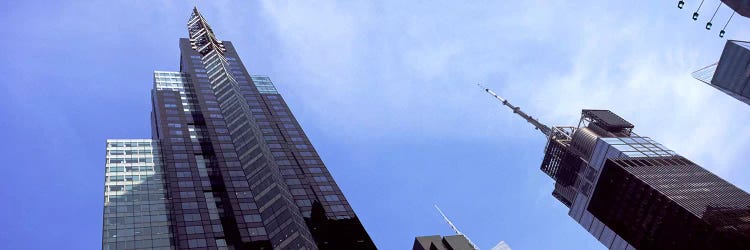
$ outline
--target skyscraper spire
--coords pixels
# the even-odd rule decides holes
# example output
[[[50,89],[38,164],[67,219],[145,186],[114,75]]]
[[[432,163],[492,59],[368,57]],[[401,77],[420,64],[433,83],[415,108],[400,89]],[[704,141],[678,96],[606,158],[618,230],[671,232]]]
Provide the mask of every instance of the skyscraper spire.
[[[528,122],[535,126],[535,128],[547,136],[549,136],[551,132],[551,129],[534,118],[521,111],[520,108],[513,105],[506,100],[500,97],[490,89],[486,88],[480,84],[477,84],[478,86],[497,99],[502,102],[502,104],[512,109],[514,113],[518,114],[520,116]]]
[[[218,39],[205,19],[200,13],[196,7],[194,7],[193,12],[187,24],[190,42],[193,49],[196,50],[203,55],[215,50],[223,55],[226,50],[222,42]]]
[[[434,206],[438,211],[454,232],[458,235],[464,236],[470,245],[476,250],[480,249],[469,239],[469,238],[459,231],[457,227],[452,223],[442,211],[435,203]]]

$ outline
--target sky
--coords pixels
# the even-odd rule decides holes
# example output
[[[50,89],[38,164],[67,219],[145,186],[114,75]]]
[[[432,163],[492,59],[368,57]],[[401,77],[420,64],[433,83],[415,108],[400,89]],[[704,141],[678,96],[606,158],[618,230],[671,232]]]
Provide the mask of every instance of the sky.
[[[719,0],[706,0],[699,21],[690,20],[698,1],[688,1],[684,9],[678,9],[675,1],[401,1],[154,1],[1,1],[0,14],[4,39],[0,39],[0,127],[2,170],[0,181],[0,249],[95,249],[101,246],[105,145],[106,138],[150,138],[150,93],[153,70],[179,70],[178,38],[187,36],[186,24],[192,7],[197,5],[220,39],[232,41],[251,74],[269,75],[283,96],[379,249],[409,249],[415,236],[454,234],[432,206],[437,203],[453,222],[482,249],[489,249],[503,239],[514,249],[605,249],[567,214],[567,208],[551,196],[553,181],[539,170],[546,138],[476,86],[480,82],[548,125],[576,125],[582,109],[610,109],[635,125],[635,132],[654,139],[745,190],[750,190],[750,174],[745,154],[750,151],[750,107],[690,77],[690,73],[718,60],[725,41],[717,34],[732,11],[726,8],[718,9],[711,32],[703,28]],[[750,39],[749,19],[736,15],[727,27],[726,39]]]

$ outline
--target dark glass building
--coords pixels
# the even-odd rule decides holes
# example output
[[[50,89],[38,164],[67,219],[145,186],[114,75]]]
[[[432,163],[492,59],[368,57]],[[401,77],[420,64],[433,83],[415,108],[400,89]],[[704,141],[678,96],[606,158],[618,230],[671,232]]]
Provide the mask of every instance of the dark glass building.
[[[553,127],[549,135],[541,170],[555,180],[553,196],[570,208],[569,215],[609,249],[750,249],[750,194],[740,189],[651,139],[634,133],[632,124],[608,110],[583,110],[579,125],[575,127]]]
[[[461,235],[455,235],[442,237],[438,235],[433,235],[431,236],[426,236],[416,237],[413,246],[412,250],[476,250],[465,236]]]
[[[180,72],[154,71],[154,88],[152,92],[152,137],[159,160],[159,178],[166,203],[166,213],[171,248],[224,249],[375,249],[374,245],[349,204],[269,77],[250,75],[238,56],[232,42],[218,40],[202,15],[195,8],[188,22],[189,38],[180,39]],[[108,243],[107,239],[120,237],[105,235],[103,249],[131,249]],[[106,199],[118,198],[116,193]]]
[[[719,62],[710,65],[694,72],[693,77],[733,97],[750,105],[750,42],[730,40],[726,43]]]
[[[567,214],[609,249],[750,249],[750,194],[740,189],[651,139],[634,133],[632,124],[609,110],[583,110],[578,126],[558,126],[550,128],[525,113],[488,89],[484,89],[543,133],[548,138],[544,156],[540,169],[555,181],[552,195],[570,209]]]

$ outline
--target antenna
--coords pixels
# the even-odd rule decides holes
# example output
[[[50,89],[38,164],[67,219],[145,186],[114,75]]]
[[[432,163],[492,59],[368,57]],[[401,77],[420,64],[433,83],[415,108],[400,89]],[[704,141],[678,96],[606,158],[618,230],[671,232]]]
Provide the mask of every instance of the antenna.
[[[451,228],[457,235],[460,235],[465,237],[469,243],[475,250],[479,250],[479,249],[469,238],[469,237],[460,232],[458,229],[447,217],[435,203],[434,206],[438,211]]]
[[[549,136],[551,132],[551,129],[534,118],[521,111],[519,107],[514,106],[506,100],[500,97],[494,92],[488,88],[486,88],[480,84],[477,84],[478,86],[497,99],[502,102],[502,104],[508,107],[513,110],[513,112],[517,114],[530,123],[535,126],[535,128],[547,136]]]

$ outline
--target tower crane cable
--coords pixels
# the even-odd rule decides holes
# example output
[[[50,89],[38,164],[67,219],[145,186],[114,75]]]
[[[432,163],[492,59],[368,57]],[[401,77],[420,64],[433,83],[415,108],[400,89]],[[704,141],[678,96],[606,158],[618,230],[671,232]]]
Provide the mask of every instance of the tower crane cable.
[[[720,8],[722,6],[722,2],[720,2],[714,13],[708,22],[707,21],[706,28],[708,30],[710,30],[712,25],[712,21]]]

